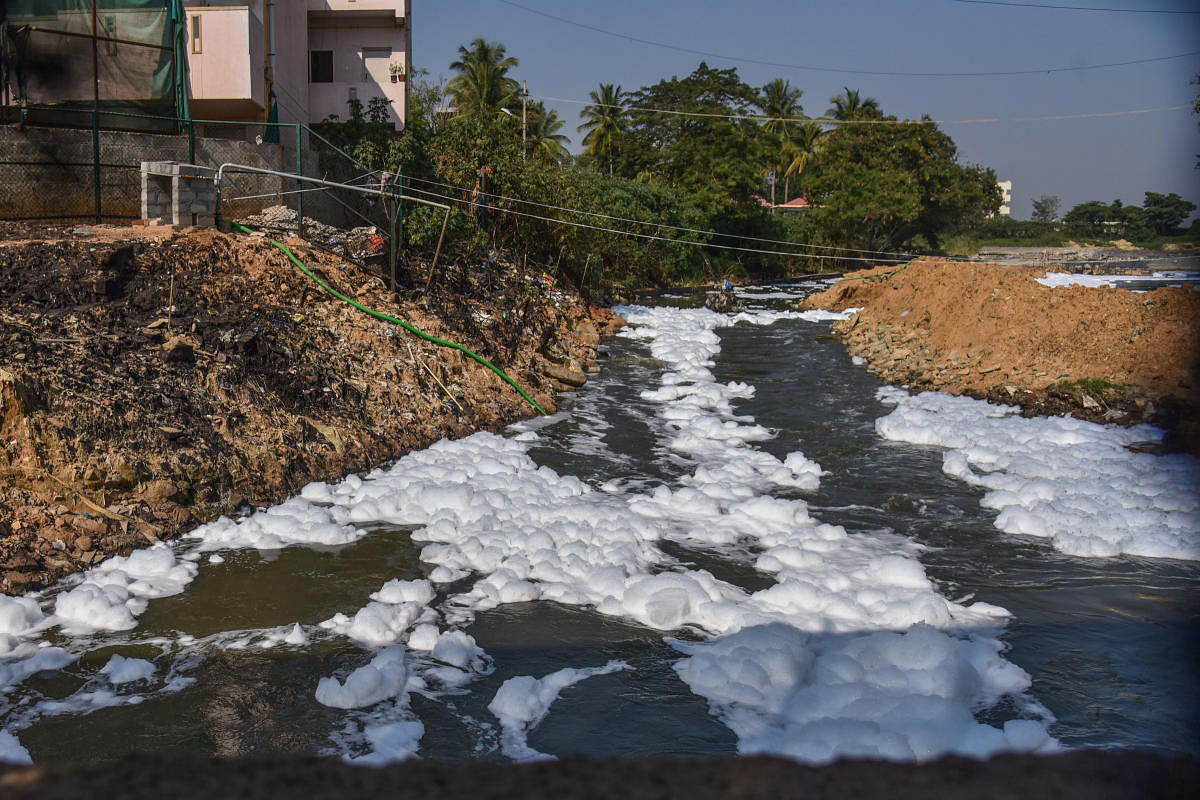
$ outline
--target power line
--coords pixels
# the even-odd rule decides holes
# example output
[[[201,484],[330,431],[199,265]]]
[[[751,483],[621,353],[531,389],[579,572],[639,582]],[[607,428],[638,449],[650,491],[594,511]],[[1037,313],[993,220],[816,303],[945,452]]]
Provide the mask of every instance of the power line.
[[[912,256],[899,259],[869,259],[862,256],[845,256],[749,248],[679,239],[616,229],[579,222],[554,218],[504,208],[503,213],[579,228],[611,233],[648,240],[666,242],[672,244],[714,248],[731,251],[802,258],[870,263],[906,263],[911,260]],[[458,199],[430,191],[410,187],[409,191],[435,198],[454,202]],[[476,208],[486,208],[483,203],[472,201],[465,201],[468,206]]]
[[[878,251],[794,242],[691,228],[644,220],[620,217],[597,212],[587,211],[501,195],[491,194],[497,199],[553,210],[560,211],[614,221],[698,234],[794,247],[801,247],[867,255],[896,256],[906,260],[912,258],[914,254],[886,251]],[[403,180],[409,183],[416,182],[440,187],[468,194],[465,188],[439,182],[405,176]]]
[[[1198,10],[1178,10],[1135,8],[1119,8],[1061,5],[1037,3],[1011,2],[1007,0],[951,0],[955,2],[969,4],[977,4],[1039,9],[1065,10],[1095,12],[1132,13],[1180,14],[1189,15],[1200,14]]]
[[[1008,122],[1027,122],[1116,117],[1192,109],[1190,105],[1181,105],[1143,109],[1133,109],[1103,112],[1012,117],[997,117],[951,120],[933,120],[867,119],[841,120],[824,117],[813,118],[805,116],[784,117],[748,114],[726,114],[711,112],[695,112],[637,106],[607,104],[584,100],[530,94],[529,97],[545,101],[653,113],[691,117],[760,121],[775,120],[800,123],[813,122],[825,125],[843,126],[848,125],[898,125],[931,124],[947,125],[962,124],[984,124]]]
[[[680,46],[609,30],[525,6],[512,0],[499,0],[499,2],[527,12],[566,24],[628,41],[690,54],[738,62],[796,70],[865,76],[947,78],[1015,76],[1093,70],[1158,62],[1200,55],[1200,50],[1173,55],[1089,65],[1065,66],[1018,70],[966,72],[910,72],[893,70],[879,71],[792,64],[735,56]]]

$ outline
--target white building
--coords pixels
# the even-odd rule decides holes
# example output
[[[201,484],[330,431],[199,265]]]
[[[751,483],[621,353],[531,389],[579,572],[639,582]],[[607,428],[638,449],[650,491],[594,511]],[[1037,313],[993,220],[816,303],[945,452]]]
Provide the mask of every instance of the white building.
[[[344,121],[348,115],[347,100],[358,99],[365,111],[374,97],[386,101],[392,122],[398,130],[407,119],[407,81],[411,48],[411,0],[184,0],[189,40],[188,53],[191,117],[198,119],[262,122],[268,120],[274,104],[276,119],[283,123],[315,123],[335,114]]]
[[[1012,189],[1013,183],[1010,179],[1005,181],[997,181],[1002,195],[1001,204],[998,210],[1000,216],[1011,216]]]

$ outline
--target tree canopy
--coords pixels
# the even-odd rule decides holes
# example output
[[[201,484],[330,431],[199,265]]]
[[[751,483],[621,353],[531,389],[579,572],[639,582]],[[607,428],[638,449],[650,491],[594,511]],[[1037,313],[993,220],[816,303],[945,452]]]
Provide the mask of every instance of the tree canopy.
[[[981,221],[998,209],[1000,194],[994,170],[958,164],[956,144],[931,121],[902,122],[891,116],[879,118],[894,124],[837,127],[825,139],[807,189],[809,199],[821,204],[820,217],[834,239],[847,246],[891,251],[909,244],[919,234],[930,248],[937,249],[940,235]]]

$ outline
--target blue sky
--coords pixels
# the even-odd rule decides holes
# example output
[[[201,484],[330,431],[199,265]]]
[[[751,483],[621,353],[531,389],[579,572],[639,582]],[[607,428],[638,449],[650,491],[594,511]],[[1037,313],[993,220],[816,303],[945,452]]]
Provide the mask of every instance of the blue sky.
[[[806,114],[818,116],[845,85],[878,99],[884,112],[908,119],[927,114],[940,121],[959,146],[961,161],[993,167],[1001,179],[1013,180],[1013,216],[1026,220],[1040,195],[1059,195],[1063,211],[1088,199],[1141,205],[1145,191],[1176,192],[1200,206],[1200,132],[1189,106],[1199,87],[1188,84],[1200,71],[1200,54],[1123,66],[1076,70],[1061,69],[1152,59],[1200,51],[1200,14],[1132,13],[1051,9],[951,0],[725,0],[611,0],[594,4],[567,0],[413,0],[413,63],[435,79],[449,79],[458,46],[480,37],[503,43],[521,63],[511,74],[528,82],[530,95],[582,101],[603,81],[633,89],[692,72],[702,59],[713,67],[733,67],[753,87],[780,76],[805,91],[801,99]],[[1195,0],[1043,0],[1050,4],[1135,9],[1200,11]],[[579,104],[551,100],[578,150]],[[1020,118],[1101,114],[1153,108],[1145,114],[1030,121]],[[898,73],[1030,72],[976,77],[920,77]],[[602,33],[585,26],[713,55],[701,55]],[[961,122],[997,118],[999,122]]]

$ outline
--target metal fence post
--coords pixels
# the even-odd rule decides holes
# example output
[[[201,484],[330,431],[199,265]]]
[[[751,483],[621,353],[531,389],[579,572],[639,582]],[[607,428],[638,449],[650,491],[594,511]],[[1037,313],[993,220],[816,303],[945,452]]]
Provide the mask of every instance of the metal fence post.
[[[97,224],[102,222],[101,172],[98,108],[94,106],[92,112],[92,134],[93,156],[93,178],[95,219]]]
[[[196,144],[195,139],[195,128],[194,121],[190,119],[187,120],[188,128],[188,154],[189,164],[196,164],[195,149]]]
[[[295,123],[296,137],[296,175],[303,175],[302,156],[301,148],[302,140],[302,127],[300,123]],[[296,196],[297,228],[297,235],[303,239],[303,218],[303,192],[298,192]],[[297,189],[301,189],[301,183],[297,180]]]

